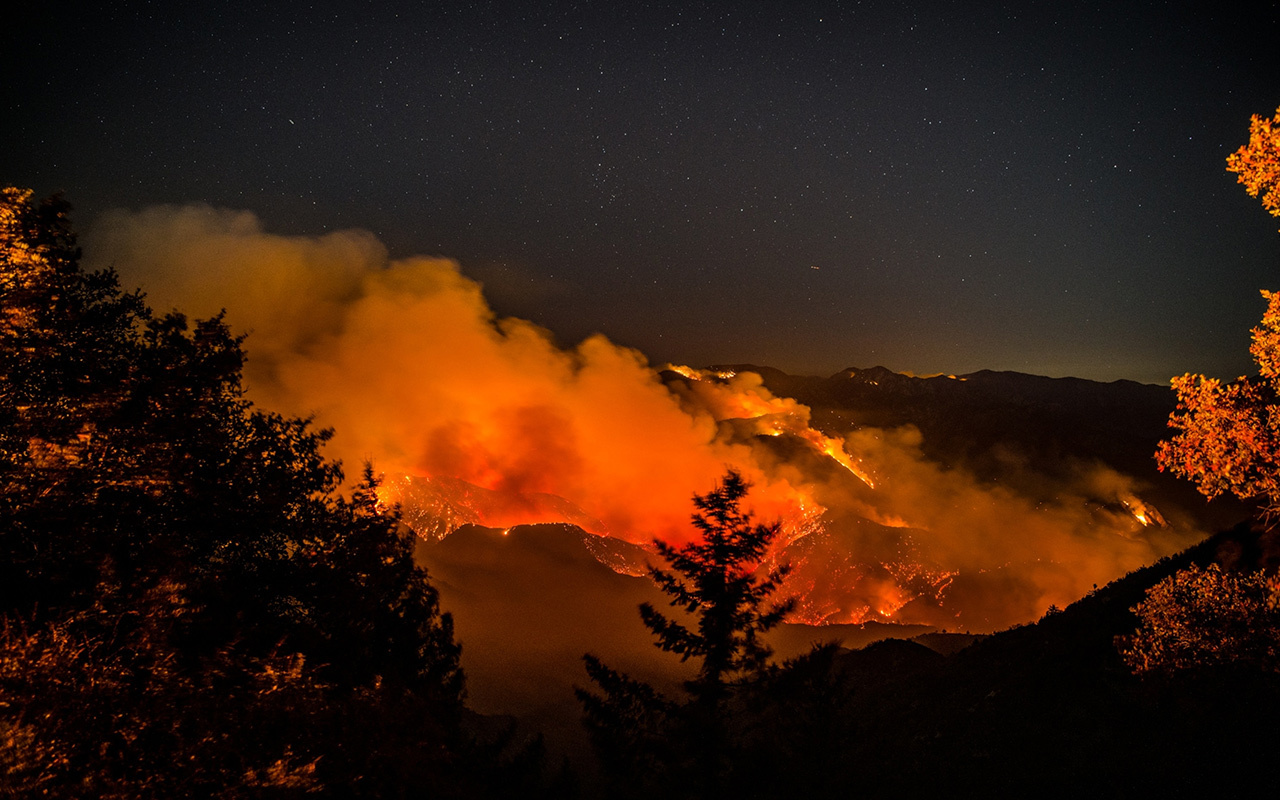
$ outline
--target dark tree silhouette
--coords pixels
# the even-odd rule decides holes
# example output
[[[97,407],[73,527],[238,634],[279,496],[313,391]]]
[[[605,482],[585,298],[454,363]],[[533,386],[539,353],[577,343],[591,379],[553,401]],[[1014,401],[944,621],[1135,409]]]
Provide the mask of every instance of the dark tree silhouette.
[[[757,576],[757,568],[780,532],[780,523],[754,524],[751,514],[739,506],[749,487],[737,472],[729,471],[720,485],[706,495],[693,497],[698,512],[691,518],[702,537],[679,548],[656,540],[656,551],[671,565],[672,571],[651,567],[650,574],[661,590],[671,598],[671,604],[696,617],[696,630],[669,618],[647,603],[639,609],[645,625],[657,635],[660,649],[700,661],[698,677],[687,685],[690,694],[701,702],[722,703],[729,685],[760,672],[772,652],[759,635],[778,625],[794,606],[793,598],[769,605],[768,601],[790,570],[789,565],[774,566],[763,578]]]
[[[323,790],[345,797],[473,793],[486,782],[465,758],[463,680],[452,625],[424,571],[412,562],[412,534],[376,505],[370,469],[348,499],[338,493],[343,471],[321,453],[329,432],[252,407],[241,388],[242,342],[217,318],[191,324],[179,314],[154,316],[139,293],[123,292],[114,272],[84,273],[62,199],[35,202],[30,191],[6,188],[0,191],[0,792],[49,796],[276,796]]]
[[[720,485],[707,494],[693,497],[697,511],[691,518],[701,537],[680,547],[655,541],[656,550],[670,564],[670,570],[652,567],[649,574],[685,618],[671,617],[644,603],[640,608],[641,618],[657,638],[657,647],[698,663],[697,676],[684,684],[689,700],[681,705],[664,697],[653,688],[610,669],[591,655],[584,657],[589,675],[603,694],[578,689],[586,723],[604,765],[616,779],[615,791],[650,792],[653,781],[665,779],[698,796],[715,797],[726,791],[734,766],[735,746],[731,729],[732,707],[752,684],[764,678],[771,650],[760,636],[780,623],[794,605],[794,600],[770,601],[790,567],[776,564],[759,574],[763,561],[780,532],[780,523],[758,524],[740,505],[750,487],[737,472],[728,471]]]

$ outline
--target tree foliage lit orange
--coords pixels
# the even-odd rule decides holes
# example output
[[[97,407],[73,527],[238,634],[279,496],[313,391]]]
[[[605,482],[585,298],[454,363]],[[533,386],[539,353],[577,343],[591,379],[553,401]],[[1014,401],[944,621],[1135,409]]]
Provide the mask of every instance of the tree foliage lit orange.
[[[464,727],[464,684],[451,622],[425,572],[413,561],[414,537],[375,506],[376,481],[370,467],[348,497],[338,493],[343,471],[321,449],[330,436],[307,421],[259,410],[243,395],[243,344],[218,317],[190,325],[181,314],[154,315],[137,292],[123,291],[113,271],[84,271],[64,200],[36,201],[30,190],[0,187],[0,798],[291,797],[322,790],[328,797],[515,796],[505,783],[535,775],[521,766],[506,774],[497,764],[502,742],[485,751]]]
[[[1167,424],[1180,432],[1160,445],[1155,457],[1160,469],[1194,481],[1201,492],[1211,498],[1228,492],[1244,499],[1261,499],[1265,504],[1265,516],[1273,525],[1280,517],[1280,292],[1261,291],[1268,304],[1260,325],[1252,330],[1251,354],[1258,367],[1258,376],[1224,384],[1215,379],[1188,373],[1171,381],[1179,403]],[[1142,624],[1122,647],[1122,655],[1134,672],[1166,672],[1231,663],[1247,663],[1272,671],[1280,670],[1280,582],[1263,571],[1231,575],[1212,565],[1206,569],[1194,566],[1176,573],[1150,589],[1145,600],[1133,609]],[[1280,216],[1280,112],[1272,119],[1252,117],[1249,143],[1228,157],[1227,168],[1275,216]]]
[[[1156,457],[1159,468],[1194,481],[1202,493],[1211,498],[1228,492],[1242,498],[1262,498],[1272,512],[1280,509],[1280,356],[1280,293],[1263,292],[1269,304],[1261,325],[1253,329],[1252,354],[1259,367],[1259,376],[1226,383],[1200,375],[1187,374],[1171,380],[1178,397],[1178,407],[1169,420],[1169,426],[1181,432],[1159,445]]]
[[[1215,379],[1189,373],[1171,380],[1179,405],[1169,420],[1168,426],[1181,432],[1159,445],[1156,457],[1159,468],[1194,481],[1202,493],[1211,498],[1228,492],[1244,499],[1262,498],[1273,521],[1280,510],[1280,313],[1280,294],[1263,290],[1262,294],[1269,304],[1260,325],[1252,330],[1251,353],[1260,370],[1257,378],[1241,378],[1225,385]],[[1239,182],[1275,216],[1280,216],[1280,108],[1273,119],[1252,117],[1250,142],[1227,158],[1227,170],[1237,174]]]
[[[1143,601],[1133,609],[1140,621],[1140,628],[1122,645],[1121,654],[1134,673],[1169,672],[1228,664],[1247,664],[1269,671],[1280,671],[1280,585],[1262,572],[1228,573],[1213,564],[1206,568],[1194,566],[1175,573],[1151,588]]]
[[[1274,216],[1280,217],[1280,108],[1271,120],[1255,114],[1251,119],[1249,142],[1227,158],[1227,170],[1237,174],[1239,183],[1244,185],[1250,196],[1260,199],[1264,207]]]

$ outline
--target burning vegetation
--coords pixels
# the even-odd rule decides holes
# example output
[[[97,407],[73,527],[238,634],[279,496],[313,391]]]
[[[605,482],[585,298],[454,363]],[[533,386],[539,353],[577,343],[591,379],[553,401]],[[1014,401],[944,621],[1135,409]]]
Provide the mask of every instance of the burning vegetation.
[[[379,497],[402,507],[405,521],[424,538],[436,539],[465,524],[505,527],[521,523],[560,522],[645,547],[655,539],[676,545],[690,540],[686,498],[731,468],[752,484],[752,508],[761,519],[780,520],[783,530],[769,558],[796,564],[786,589],[801,597],[792,619],[815,623],[891,620],[988,629],[1033,619],[1052,604],[1063,606],[1097,585],[1177,549],[1197,533],[1186,525],[1165,528],[1137,482],[1097,462],[1073,462],[1040,486],[1006,482],[934,459],[914,426],[883,427],[826,412],[819,425],[810,406],[771,390],[756,369],[651,367],[642,354],[595,335],[566,350],[530,321],[496,317],[477,285],[452,262],[436,258],[390,259],[384,247],[367,232],[346,231],[315,238],[268,235],[251,214],[200,207],[165,207],[109,216],[90,243],[90,255],[147,288],[152,302],[211,315],[228,302],[228,286],[238,288],[225,318],[234,328],[251,331],[254,357],[246,365],[246,382],[255,400],[335,428],[332,449],[349,464],[371,458],[386,479]],[[896,380],[943,381],[958,388],[974,382],[848,370],[842,379],[860,391],[881,391]]]

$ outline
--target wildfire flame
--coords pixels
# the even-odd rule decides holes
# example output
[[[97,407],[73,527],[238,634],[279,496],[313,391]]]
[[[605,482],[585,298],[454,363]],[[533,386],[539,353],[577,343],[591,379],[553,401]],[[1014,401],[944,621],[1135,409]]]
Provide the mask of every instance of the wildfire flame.
[[[799,437],[830,458],[871,488],[875,488],[875,483],[864,469],[846,452],[844,443],[809,426],[810,409],[791,398],[775,396],[763,386],[763,380],[757,373],[715,369],[699,370],[688,366],[669,364],[664,368],[682,376],[698,387],[694,390],[714,413],[717,420],[740,419],[755,420],[758,433],[769,436],[789,434]]]
[[[1121,498],[1121,504],[1126,508],[1136,521],[1144,527],[1167,527],[1168,523],[1156,508],[1146,503],[1134,495],[1126,495]]]
[[[849,456],[841,442],[818,431],[807,427],[798,434],[809,441],[819,450],[834,460],[872,489],[876,488],[874,482],[866,472]]]
[[[655,371],[641,354],[594,335],[567,350],[531,321],[497,318],[476,284],[450,260],[422,257],[394,260],[371,233],[345,230],[320,237],[278,236],[264,232],[253,214],[198,206],[117,213],[99,221],[100,237],[86,249],[101,267],[114,264],[128,283],[144,287],[152,304],[208,318],[225,307],[232,328],[252,331],[245,382],[259,405],[335,429],[329,452],[351,467],[369,459],[387,475],[379,501],[402,508],[405,521],[426,538],[438,538],[468,522],[503,529],[522,523],[563,522],[593,532],[599,558],[618,570],[636,569],[630,550],[612,543],[688,540],[691,495],[709,490],[729,467],[753,484],[749,500],[759,520],[781,520],[784,532],[775,557],[797,566],[786,592],[801,594],[796,619],[849,623],[873,619],[943,620],[963,610],[942,606],[962,591],[982,598],[974,607],[1004,607],[991,626],[1037,618],[1051,602],[1063,606],[1097,584],[1179,549],[1195,532],[1170,536],[1158,511],[1137,498],[1131,479],[1092,467],[1051,490],[1022,494],[925,457],[917,430],[817,429],[805,404],[771,393],[754,371],[672,365]],[[787,455],[801,448],[805,457],[792,464]]]

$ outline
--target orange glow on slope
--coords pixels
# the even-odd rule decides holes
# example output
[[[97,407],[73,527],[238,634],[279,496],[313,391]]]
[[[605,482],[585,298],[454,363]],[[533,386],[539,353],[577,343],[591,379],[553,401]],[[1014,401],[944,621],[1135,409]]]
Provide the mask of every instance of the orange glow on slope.
[[[564,522],[641,545],[656,537],[678,544],[692,537],[690,497],[708,490],[732,467],[753,485],[748,502],[759,521],[782,521],[779,550],[769,556],[797,565],[786,591],[802,595],[796,618],[817,623],[891,618],[935,623],[959,612],[944,603],[961,590],[997,593],[1003,615],[984,624],[1005,625],[1038,617],[1049,604],[1066,605],[1089,589],[1176,549],[1176,538],[1153,543],[1141,533],[1162,524],[1155,509],[1136,500],[1134,481],[1104,470],[1084,469],[1045,500],[981,481],[972,473],[928,460],[914,428],[817,430],[806,405],[771,393],[755,372],[671,366],[667,381],[641,354],[596,335],[565,349],[533,322],[495,316],[478,285],[446,259],[421,257],[393,260],[372,234],[350,230],[313,238],[267,235],[250,213],[167,207],[103,219],[99,258],[145,289],[154,307],[179,307],[196,318],[212,316],[225,306],[232,329],[250,331],[246,384],[255,403],[286,414],[307,417],[336,431],[328,451],[354,474],[366,459],[388,477],[379,496],[384,504],[402,503],[407,522],[427,538],[438,538],[468,522],[504,529],[521,523]],[[999,573],[1000,585],[976,577]]]
[[[1140,499],[1133,495],[1123,495],[1120,500],[1125,509],[1144,527],[1165,527],[1169,524],[1160,513],[1154,507],[1147,504]]]
[[[691,534],[687,521],[693,479],[677,467],[703,462],[708,475],[718,476],[725,467],[735,467],[752,481],[751,503],[758,520],[783,522],[782,547],[809,534],[826,510],[805,483],[771,475],[759,465],[751,447],[715,430],[715,423],[726,418],[753,421],[759,431],[772,435],[792,434],[870,485],[870,480],[844,450],[841,442],[807,426],[809,409],[791,399],[772,396],[754,373],[697,370],[676,365],[667,368],[695,382],[710,381],[698,404],[680,403],[665,387],[640,372],[644,365],[632,358],[636,373],[612,384],[599,383],[613,393],[610,418],[597,413],[559,414],[544,406],[478,418],[467,424],[456,421],[432,431],[417,465],[385,480],[378,494],[385,505],[400,504],[405,508],[406,522],[426,538],[441,538],[464,523],[501,527],[544,522],[567,522],[594,533],[646,544],[653,536],[679,542]],[[627,471],[626,491],[600,490],[600,479],[642,457],[651,469]],[[701,438],[690,437],[677,454],[663,440],[682,427],[694,429]],[[670,422],[632,430],[625,422],[666,413]],[[571,447],[570,442],[583,439],[584,430],[593,433],[594,448]],[[619,351],[602,340],[587,342],[607,356]],[[658,501],[667,485],[672,487],[668,507]],[[586,425],[599,421],[599,427],[591,432]]]
[[[846,452],[842,443],[811,428],[805,428],[800,435],[815,446],[819,450],[834,460],[857,477],[870,488],[875,488],[875,484],[869,476]]]
[[[790,398],[774,396],[763,384],[762,378],[754,372],[739,373],[728,370],[698,370],[687,366],[669,365],[665,368],[690,379],[692,392],[715,416],[717,420],[740,419],[755,420],[758,434],[772,436],[792,434],[810,443],[815,449],[831,458],[870,487],[875,488],[874,481],[846,451],[843,442],[828,436],[810,426],[810,408]]]

